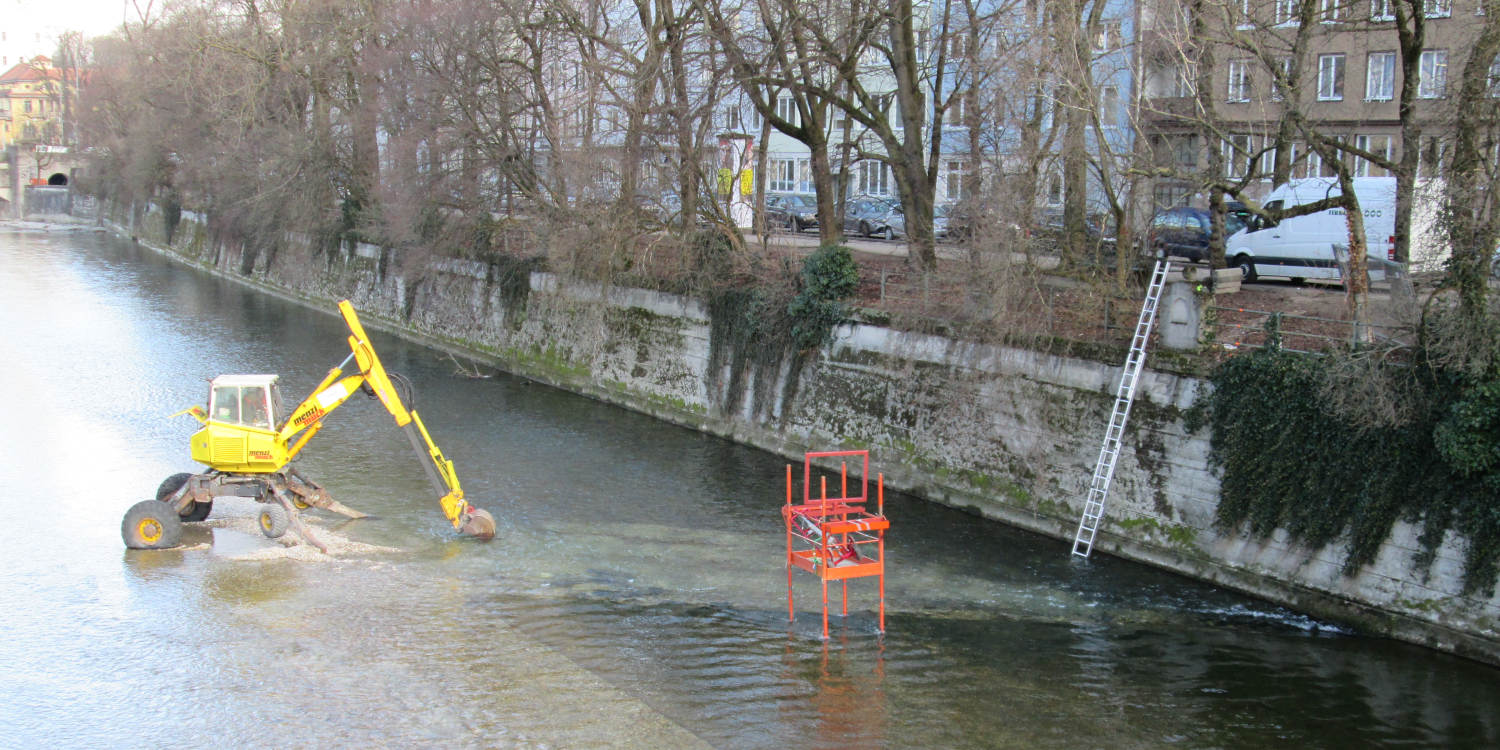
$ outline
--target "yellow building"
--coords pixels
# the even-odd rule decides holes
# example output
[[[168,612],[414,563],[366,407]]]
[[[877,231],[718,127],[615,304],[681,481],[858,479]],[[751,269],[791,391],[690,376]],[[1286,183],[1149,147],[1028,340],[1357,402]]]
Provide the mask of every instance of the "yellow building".
[[[0,74],[0,150],[13,143],[20,145],[23,149],[42,144],[59,145],[63,144],[63,116],[64,80],[61,71],[53,67],[46,56],[38,56],[26,61],[22,61]]]

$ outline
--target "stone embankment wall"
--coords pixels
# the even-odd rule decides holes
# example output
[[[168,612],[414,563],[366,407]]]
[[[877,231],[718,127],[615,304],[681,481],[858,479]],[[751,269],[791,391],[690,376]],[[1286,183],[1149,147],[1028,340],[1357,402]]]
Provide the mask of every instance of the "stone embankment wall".
[[[698,300],[656,292],[573,282],[520,265],[505,266],[447,259],[430,262],[367,245],[316,253],[304,239],[288,237],[253,254],[215,242],[202,218],[186,212],[168,244],[159,212],[147,211],[130,221],[131,235],[196,265],[331,310],[336,299],[351,298],[365,320],[440,347],[484,358],[513,373],[798,459],[804,450],[869,447],[892,488],[1071,542],[1111,408],[1120,366],[858,324],[841,329],[834,343],[795,372],[787,363],[758,366],[716,339],[710,313]],[[1200,380],[1146,369],[1142,377],[1096,550],[1158,566],[1398,638],[1500,664],[1496,598],[1461,597],[1463,539],[1450,535],[1426,570],[1413,566],[1419,528],[1401,523],[1373,564],[1351,578],[1341,574],[1342,550],[1300,548],[1279,535],[1263,541],[1213,528],[1219,482],[1207,462],[1207,433],[1188,433],[1180,416],[1204,385]]]

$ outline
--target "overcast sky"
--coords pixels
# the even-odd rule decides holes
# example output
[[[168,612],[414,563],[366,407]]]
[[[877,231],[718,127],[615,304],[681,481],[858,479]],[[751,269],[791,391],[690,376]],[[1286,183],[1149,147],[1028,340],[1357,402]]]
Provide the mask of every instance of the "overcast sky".
[[[107,33],[120,25],[127,6],[133,0],[0,0],[0,27],[15,29],[17,34],[29,32],[29,39],[34,43],[36,32],[51,32],[52,42],[47,46],[54,46],[56,34],[62,30],[80,30],[90,37]],[[155,6],[159,8],[162,2],[157,0]]]

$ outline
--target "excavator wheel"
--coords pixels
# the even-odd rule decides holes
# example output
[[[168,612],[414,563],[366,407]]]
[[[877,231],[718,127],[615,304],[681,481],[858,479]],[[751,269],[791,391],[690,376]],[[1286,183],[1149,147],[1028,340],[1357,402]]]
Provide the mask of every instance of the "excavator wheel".
[[[470,507],[467,516],[460,530],[462,533],[487,542],[494,537],[496,530],[495,522],[492,515],[484,510]]]
[[[168,477],[159,485],[156,495],[156,499],[164,502],[179,491],[194,474],[188,473],[178,473]],[[200,522],[206,519],[211,512],[212,500],[205,502],[198,502],[194,501],[180,517],[183,522]]]
[[[265,503],[256,516],[258,525],[267,538],[276,539],[284,535],[290,526],[290,517],[286,509],[278,503]]]
[[[133,549],[165,549],[179,546],[182,531],[181,520],[171,505],[155,500],[144,500],[133,505],[124,516],[121,527],[122,538],[127,547]]]

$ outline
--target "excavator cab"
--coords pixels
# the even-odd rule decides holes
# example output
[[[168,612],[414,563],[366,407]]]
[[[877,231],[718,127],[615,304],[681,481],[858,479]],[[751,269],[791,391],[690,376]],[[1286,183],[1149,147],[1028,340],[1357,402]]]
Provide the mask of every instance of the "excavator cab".
[[[284,444],[278,440],[276,425],[286,419],[276,375],[223,375],[211,380],[207,417],[202,428],[191,437],[192,459],[221,471],[252,473],[267,473],[279,470],[290,458]]]

